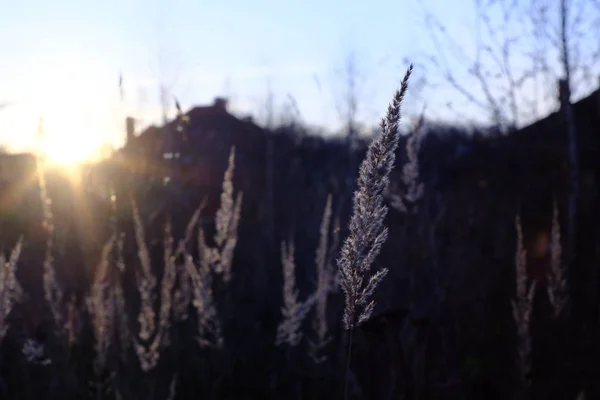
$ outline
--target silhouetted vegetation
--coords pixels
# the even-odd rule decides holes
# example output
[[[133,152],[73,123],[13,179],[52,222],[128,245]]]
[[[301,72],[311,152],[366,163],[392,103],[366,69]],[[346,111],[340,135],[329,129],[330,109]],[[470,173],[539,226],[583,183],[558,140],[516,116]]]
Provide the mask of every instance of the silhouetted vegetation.
[[[597,372],[600,368],[600,274],[600,136],[600,92],[596,92],[572,106],[580,147],[580,180],[573,259],[567,266],[568,303],[556,318],[547,293],[553,276],[551,242],[555,201],[559,226],[565,226],[569,183],[567,129],[559,112],[511,134],[472,131],[422,122],[401,137],[384,202],[390,209],[384,223],[390,233],[374,264],[390,270],[372,296],[377,305],[372,315],[354,330],[351,362],[347,373],[347,337],[342,320],[344,298],[335,277],[319,292],[318,256],[324,211],[331,195],[326,265],[336,271],[341,239],[346,237],[359,164],[366,154],[368,142],[311,136],[296,124],[268,130],[230,115],[221,103],[182,114],[165,127],[153,127],[137,136],[132,133],[125,147],[74,180],[59,171],[45,171],[47,196],[40,196],[36,168],[25,168],[14,182],[1,185],[0,245],[6,254],[23,238],[21,253],[13,266],[22,289],[7,317],[7,331],[0,348],[0,399],[74,398],[174,399],[333,399],[342,398],[347,382],[351,399],[507,399],[524,390],[531,399],[575,399],[582,391],[589,398],[600,398]],[[298,308],[310,307],[299,325],[302,337],[294,344],[275,345],[283,307],[282,242],[293,243]],[[515,258],[523,254],[528,282],[534,281],[531,330],[531,367],[523,377],[518,362],[519,344],[511,300],[517,298]],[[422,192],[408,208],[396,200],[408,197],[403,168],[410,160],[406,142],[418,132],[419,142],[416,151]],[[327,338],[316,357],[311,343],[318,340],[315,301],[324,296],[329,299],[325,309]],[[60,296],[48,303],[48,236],[53,237],[51,257]],[[203,336],[209,294],[220,329]],[[137,317],[153,308],[155,332],[141,339],[145,321]],[[225,278],[226,240],[235,238],[230,280]],[[232,147],[236,156],[231,187],[226,188],[223,181]],[[104,364],[98,366],[98,335],[106,339]],[[515,218],[520,215],[523,253],[518,252]],[[238,226],[234,226],[236,197],[243,192]],[[140,360],[154,350],[157,360],[145,366]],[[168,325],[159,315],[168,298]],[[153,276],[155,291],[140,295]],[[52,225],[40,199],[52,210]],[[149,264],[140,253],[146,245]],[[99,332],[98,321],[108,321]],[[173,282],[161,292],[166,279]]]

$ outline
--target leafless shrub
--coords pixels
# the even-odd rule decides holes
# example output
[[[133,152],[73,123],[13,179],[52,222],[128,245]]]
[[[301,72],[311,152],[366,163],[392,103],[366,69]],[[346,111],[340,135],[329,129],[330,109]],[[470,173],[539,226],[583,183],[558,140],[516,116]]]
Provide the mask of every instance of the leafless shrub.
[[[354,196],[354,205],[350,225],[350,233],[344,243],[338,263],[342,288],[345,294],[344,324],[347,330],[352,330],[370,317],[375,305],[374,301],[369,301],[372,293],[388,272],[385,268],[368,277],[372,265],[387,237],[387,229],[382,226],[388,209],[383,202],[383,193],[389,182],[389,175],[395,160],[395,154],[398,144],[398,125],[400,118],[400,107],[408,85],[408,80],[412,71],[411,64],[402,82],[401,87],[396,93],[392,102],[388,108],[387,115],[381,122],[382,134],[371,143],[360,169],[357,189]]]
[[[526,251],[523,247],[523,238],[520,217],[517,215],[515,224],[517,235],[517,248],[515,260],[516,270],[516,297],[512,301],[512,310],[517,332],[518,343],[517,348],[517,361],[521,379],[525,388],[529,385],[528,377],[531,367],[531,348],[530,321],[536,285],[535,281],[530,283],[527,275],[526,264]]]

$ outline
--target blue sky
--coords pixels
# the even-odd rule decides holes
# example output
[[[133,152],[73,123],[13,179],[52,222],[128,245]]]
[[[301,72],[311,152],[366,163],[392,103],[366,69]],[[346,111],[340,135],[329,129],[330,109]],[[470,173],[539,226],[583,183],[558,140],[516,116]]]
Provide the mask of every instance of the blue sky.
[[[303,121],[335,129],[340,123],[339,107],[344,90],[342,69],[347,55],[353,52],[357,57],[359,105],[359,120],[367,124],[376,124],[407,66],[405,59],[414,60],[436,51],[424,23],[424,9],[430,10],[452,30],[455,37],[469,50],[467,35],[474,25],[472,15],[464,10],[472,4],[471,0],[427,0],[424,7],[416,0],[372,0],[368,1],[316,0],[291,1],[271,0],[101,0],[24,0],[4,5],[0,18],[0,103],[9,103],[0,113],[0,142],[16,150],[33,148],[40,114],[48,135],[57,145],[89,149],[106,141],[119,145],[123,138],[123,118],[127,114],[137,117],[143,125],[158,120],[160,113],[158,87],[162,82],[186,109],[194,105],[209,103],[218,94],[230,97],[233,110],[242,114],[264,115],[267,93],[272,90],[277,111],[285,107],[290,96],[294,97]],[[406,100],[407,112],[416,113],[426,101],[429,106],[452,98],[451,89],[439,85],[434,92],[420,91],[417,82],[425,71],[416,71],[413,95]],[[122,72],[126,99],[120,101],[117,81]]]

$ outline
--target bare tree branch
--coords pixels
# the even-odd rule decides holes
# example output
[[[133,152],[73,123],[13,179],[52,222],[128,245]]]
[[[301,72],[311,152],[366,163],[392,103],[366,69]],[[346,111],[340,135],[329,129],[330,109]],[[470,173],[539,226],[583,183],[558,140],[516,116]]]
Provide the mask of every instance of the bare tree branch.
[[[466,46],[464,36],[459,39],[448,25],[444,24],[431,12],[424,8],[424,22],[434,48],[434,55],[426,55],[425,63],[435,67],[438,73],[437,78],[459,94],[463,100],[485,112],[489,122],[510,130],[541,117],[540,112],[550,112],[549,108],[558,104],[554,89],[556,80],[563,76],[565,62],[563,49],[567,49],[566,55],[569,65],[569,82],[573,96],[580,96],[597,83],[592,77],[600,71],[600,42],[592,32],[600,33],[600,1],[571,0],[565,2],[567,13],[562,23],[560,5],[540,0],[519,1],[515,0],[473,0],[475,23],[472,33],[473,49]]]

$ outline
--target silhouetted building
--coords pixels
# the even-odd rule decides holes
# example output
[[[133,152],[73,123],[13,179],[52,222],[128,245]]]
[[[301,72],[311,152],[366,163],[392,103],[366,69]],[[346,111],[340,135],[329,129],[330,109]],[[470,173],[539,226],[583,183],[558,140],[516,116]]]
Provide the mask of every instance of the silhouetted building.
[[[150,126],[135,137],[132,119],[127,118],[127,141],[121,152],[122,161],[134,175],[155,182],[162,180],[166,183],[175,179],[188,184],[199,186],[212,185],[222,180],[222,173],[231,147],[236,146],[236,164],[244,163],[246,165],[264,159],[264,131],[249,118],[240,119],[230,113],[227,107],[227,99],[218,97],[214,101],[212,105],[195,107],[163,126]],[[239,168],[238,173],[243,174],[245,169]]]

